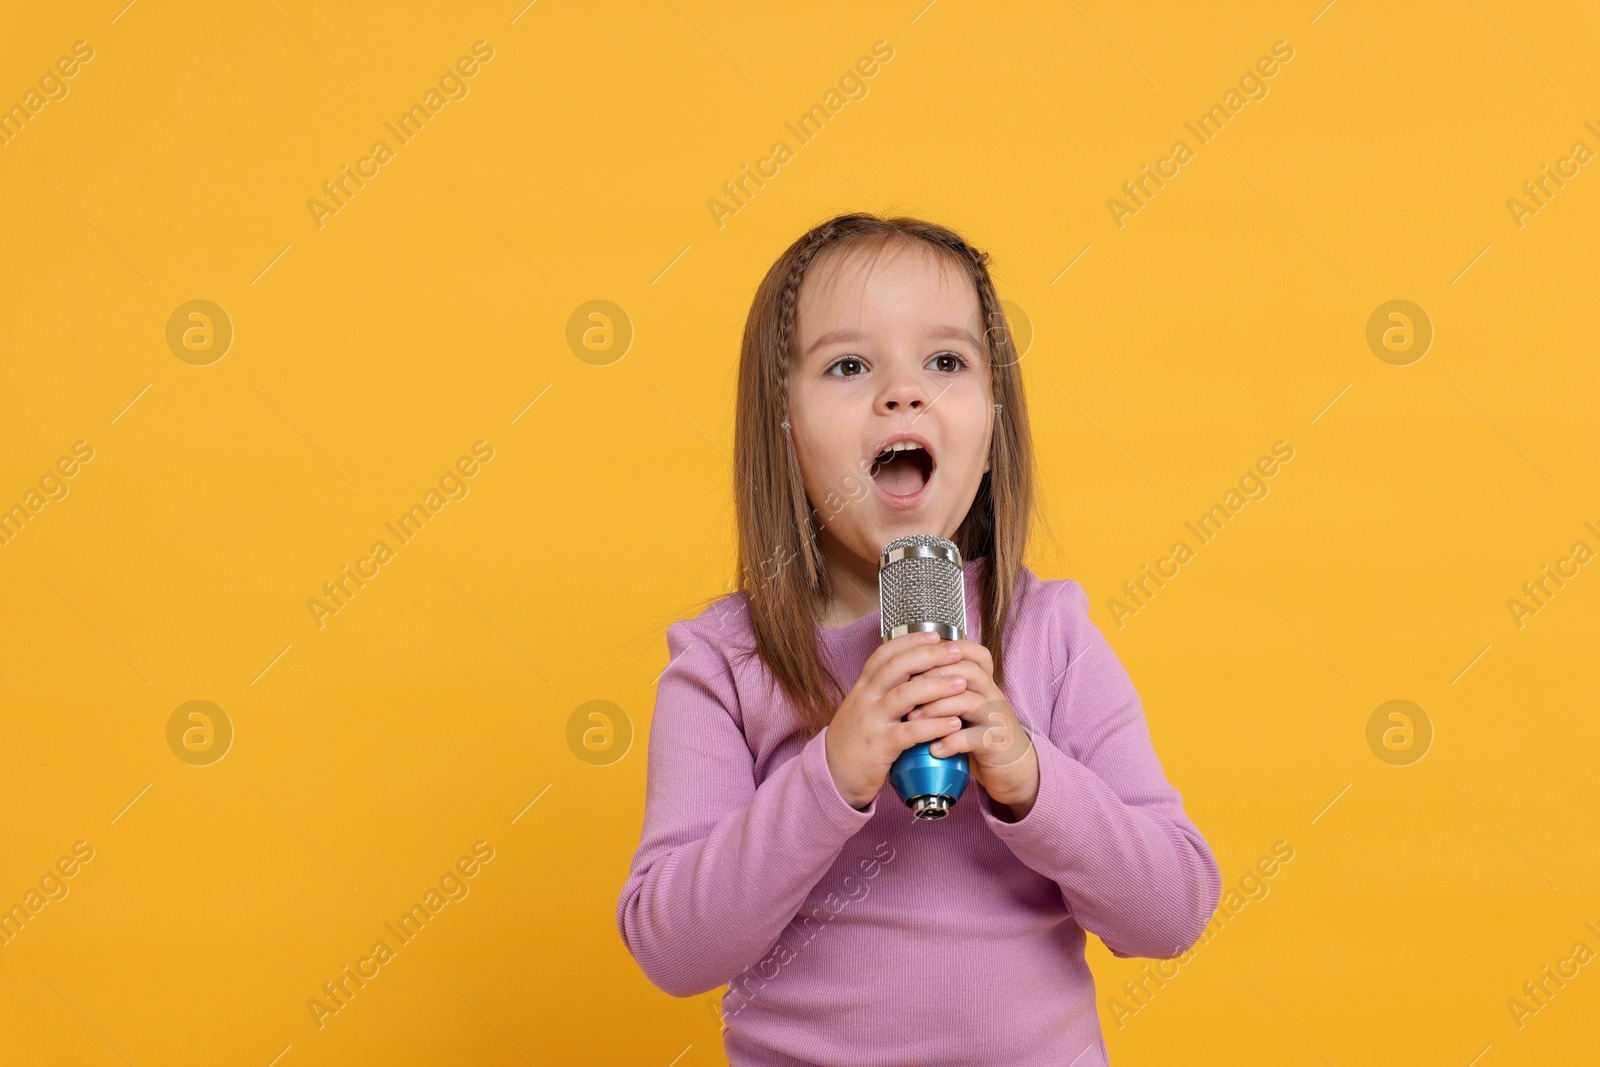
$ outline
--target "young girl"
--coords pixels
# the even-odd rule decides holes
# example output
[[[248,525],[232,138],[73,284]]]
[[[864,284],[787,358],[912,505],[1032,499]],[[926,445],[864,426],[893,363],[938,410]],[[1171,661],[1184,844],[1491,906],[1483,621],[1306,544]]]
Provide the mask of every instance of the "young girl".
[[[616,910],[621,937],[651,982],[680,998],[730,984],[722,999],[725,1050],[733,1067],[960,1065],[1091,1067],[1107,1063],[1084,946],[1091,931],[1118,957],[1177,958],[1198,940],[1221,896],[1218,865],[1155,756],[1135,686],[1088,614],[1087,594],[1075,580],[1040,580],[1021,563],[1034,506],[1032,452],[1020,369],[987,266],[988,258],[942,225],[849,213],[815,227],[786,250],[760,284],[742,341],[735,437],[740,589],[668,628],[669,665],[660,677],[651,727],[643,833]],[[912,633],[881,644],[877,592],[878,551],[895,537],[928,532],[952,539],[963,551],[970,641]],[[968,752],[973,781],[945,818],[917,820],[886,782],[897,755],[924,740],[938,757]]]

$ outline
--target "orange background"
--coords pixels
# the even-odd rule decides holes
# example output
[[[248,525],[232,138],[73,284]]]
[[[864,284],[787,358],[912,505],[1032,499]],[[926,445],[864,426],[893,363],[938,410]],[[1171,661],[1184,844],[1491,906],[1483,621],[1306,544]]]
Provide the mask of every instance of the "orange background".
[[[1600,150],[1595,13],[1583,5],[1448,4],[1008,5],[483,4],[109,3],[39,5],[0,34],[0,104],[39,102],[0,147],[7,238],[0,264],[0,506],[25,508],[0,550],[5,746],[0,906],[61,889],[0,950],[7,1057],[67,1063],[723,1063],[715,994],[677,1001],[651,987],[621,945],[613,915],[642,819],[646,735],[669,622],[732,579],[731,434],[737,341],[756,283],[783,246],[837,211],[907,212],[950,224],[993,253],[996,282],[1030,342],[1024,364],[1053,539],[1034,542],[1035,573],[1077,579],[1141,694],[1160,758],[1233,887],[1282,840],[1294,855],[1132,1015],[1111,1003],[1145,965],[1090,946],[1113,1062],[1548,1064],[1592,1048],[1600,969],[1590,962],[1520,1025],[1507,1002],[1583,943],[1600,953],[1595,710],[1600,579],[1591,560],[1521,624],[1507,603],[1581,542],[1600,549],[1592,318],[1600,179],[1584,164],[1533,214],[1507,205],[1582,142]],[[439,913],[322,1026],[307,1004],[433,889]],[[1208,545],[1184,530],[1282,440],[1295,452]],[[1282,40],[1294,52],[1208,144],[1186,130]],[[807,143],[787,130],[881,42],[891,51]],[[1135,615],[1118,619],[1109,601],[1184,538],[1196,552]],[[1420,308],[1432,344],[1368,345],[1368,320],[1392,299]],[[1182,138],[1194,154],[1132,215],[1107,206]],[[394,150],[334,212],[307,207],[382,139]],[[791,153],[734,212],[707,206],[782,139]],[[348,566],[369,576],[334,613],[307,607]],[[386,128],[435,87],[437,110],[408,142]],[[427,522],[407,543],[387,528],[416,504]],[[586,735],[589,701],[614,703],[608,730]],[[93,52],[67,79],[49,75],[80,40]],[[1391,700],[1410,701],[1409,719],[1368,723]]]

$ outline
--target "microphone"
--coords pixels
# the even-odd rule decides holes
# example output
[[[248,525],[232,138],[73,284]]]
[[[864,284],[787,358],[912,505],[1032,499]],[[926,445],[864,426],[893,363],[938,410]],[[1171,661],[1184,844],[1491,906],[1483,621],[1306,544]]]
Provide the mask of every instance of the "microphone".
[[[966,638],[966,603],[962,556],[956,544],[940,536],[923,534],[896,538],[882,549],[879,562],[880,636],[884,642],[909,632],[935,632],[948,641]],[[930,742],[921,742],[903,751],[890,768],[890,781],[899,797],[919,820],[944,818],[962,794],[970,778],[968,753],[960,752],[944,759],[930,754]]]

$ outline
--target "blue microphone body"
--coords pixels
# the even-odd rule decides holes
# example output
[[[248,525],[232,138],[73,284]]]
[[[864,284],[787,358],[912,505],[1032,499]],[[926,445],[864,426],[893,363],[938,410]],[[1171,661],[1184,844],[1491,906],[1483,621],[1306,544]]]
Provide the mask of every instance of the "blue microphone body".
[[[936,535],[913,535],[892,540],[880,553],[880,636],[885,642],[908,632],[937,632],[946,640],[966,638],[965,585],[961,553],[955,543]],[[941,758],[930,753],[931,742],[921,742],[903,751],[892,764],[889,779],[896,793],[918,819],[944,818],[963,793],[970,779],[970,766],[967,752]]]
[[[931,755],[929,742],[920,742],[900,754],[891,767],[890,781],[898,796],[921,818],[941,818],[962,794],[970,778],[968,753],[963,752],[944,758]],[[919,798],[926,798],[920,809],[916,803]],[[938,809],[939,815],[927,814]]]

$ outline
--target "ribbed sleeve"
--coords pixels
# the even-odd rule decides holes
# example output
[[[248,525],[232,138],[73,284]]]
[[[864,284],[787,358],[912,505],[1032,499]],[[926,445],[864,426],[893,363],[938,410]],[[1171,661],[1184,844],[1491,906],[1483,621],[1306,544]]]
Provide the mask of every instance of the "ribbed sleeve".
[[[864,810],[853,809],[837,790],[826,763],[826,729],[806,742],[797,754],[770,771],[757,789],[754,758],[741,728],[731,672],[724,649],[687,621],[668,627],[669,666],[660,678],[650,732],[645,811],[640,843],[617,907],[617,924],[623,941],[648,978],[665,992],[682,997],[701,994],[724,984],[767,951],[854,834],[867,824],[877,809],[876,799]]]
[[[1040,781],[1037,799],[1023,820],[1008,823],[980,804],[984,821],[1025,865],[1056,882],[1076,921],[1120,957],[1174,958],[1197,942],[1220,898],[1221,873],[1203,837],[1184,813],[1180,793],[1167,782],[1151,741],[1139,696],[1122,664],[1088,615],[1088,598],[1077,581],[1052,582],[1054,600],[1050,607],[1051,678],[1063,676],[1046,731],[1029,730],[1038,755]]]

